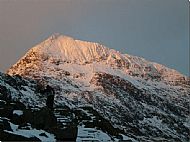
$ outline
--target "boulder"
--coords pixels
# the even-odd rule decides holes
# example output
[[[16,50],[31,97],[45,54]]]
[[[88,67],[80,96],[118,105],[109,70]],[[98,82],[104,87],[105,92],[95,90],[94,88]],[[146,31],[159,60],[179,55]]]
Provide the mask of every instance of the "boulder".
[[[34,115],[34,121],[33,123],[35,127],[39,129],[43,129],[47,130],[53,128],[54,126],[55,128],[57,124],[57,120],[52,111],[47,107],[42,108],[39,112],[38,110]]]
[[[12,131],[10,124],[8,120],[9,119],[0,119],[0,133],[4,130]]]
[[[13,110],[13,115],[11,119],[12,122],[17,125],[21,125],[22,124],[27,122],[25,121],[23,113],[25,113],[21,110]]]
[[[55,136],[58,141],[76,141],[77,138],[78,128],[77,126],[72,125],[66,128],[67,129],[54,128],[53,131]]]
[[[0,100],[10,101],[11,100],[11,96],[9,90],[4,86],[0,85]]]

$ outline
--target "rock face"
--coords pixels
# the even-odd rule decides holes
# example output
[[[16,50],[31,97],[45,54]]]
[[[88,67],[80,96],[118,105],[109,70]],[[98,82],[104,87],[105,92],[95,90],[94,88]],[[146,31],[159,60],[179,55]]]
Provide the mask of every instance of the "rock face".
[[[120,140],[145,141],[188,141],[190,128],[190,85],[189,78],[172,69],[156,63],[150,62],[142,58],[120,53],[97,43],[76,40],[70,37],[59,35],[54,35],[43,42],[29,50],[24,57],[21,59],[6,72],[13,77],[6,78],[7,75],[2,74],[0,80],[1,92],[9,92],[11,100],[21,98],[21,102],[30,107],[35,106],[42,108],[45,104],[45,98],[42,92],[45,86],[49,85],[55,89],[55,106],[63,109],[57,113],[55,109],[55,114],[59,119],[58,123],[63,126],[68,123],[68,129],[72,130],[77,133],[77,140],[79,141],[88,138],[89,134],[91,140],[107,141]],[[23,81],[15,78],[19,75],[24,77]],[[8,86],[13,86],[13,90]]]
[[[51,110],[52,109],[47,108],[49,107],[45,107],[43,108],[39,111],[35,113],[34,122],[34,124],[36,128],[46,130],[56,127],[57,123],[56,117],[54,115]]]
[[[75,141],[77,137],[77,134],[70,135],[74,132],[71,130],[67,131],[63,129],[57,121],[53,110],[47,106],[43,107],[45,105],[42,94],[36,93],[39,88],[35,81],[28,80],[17,76],[16,77],[12,77],[8,75],[1,73],[0,76],[0,140],[7,141],[54,141],[58,140],[61,141],[70,140]],[[40,106],[37,106],[35,103],[30,105],[24,101],[29,101],[29,102],[35,98],[36,102],[39,94],[43,98],[40,98],[41,102]],[[61,135],[67,135],[67,133],[71,137],[64,137]],[[28,96],[22,93],[23,89]],[[20,99],[21,96],[24,99]],[[24,87],[27,88],[28,89],[24,89]],[[12,82],[8,82],[11,80]]]

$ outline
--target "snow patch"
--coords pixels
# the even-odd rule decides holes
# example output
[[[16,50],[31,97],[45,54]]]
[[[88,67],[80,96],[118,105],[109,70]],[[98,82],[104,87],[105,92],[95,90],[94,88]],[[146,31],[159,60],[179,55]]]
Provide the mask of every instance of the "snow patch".
[[[6,132],[14,134],[23,136],[28,138],[35,137],[39,138],[41,141],[48,141],[55,142],[56,140],[54,135],[47,132],[43,130],[40,130],[34,129],[30,127],[30,130],[26,130],[20,129],[17,127],[20,125],[16,125],[10,122],[9,121],[12,131],[3,130]],[[47,136],[40,136],[40,134],[41,134],[43,133]]]
[[[19,116],[23,115],[23,111],[21,110],[15,110],[14,109],[13,114],[15,114]]]

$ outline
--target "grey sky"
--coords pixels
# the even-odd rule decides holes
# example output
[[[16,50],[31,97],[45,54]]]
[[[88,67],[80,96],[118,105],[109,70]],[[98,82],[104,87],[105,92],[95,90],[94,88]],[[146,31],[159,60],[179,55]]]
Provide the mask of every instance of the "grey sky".
[[[189,75],[189,11],[188,0],[0,0],[0,71],[5,71],[20,58],[32,47],[45,39],[53,33],[59,33],[71,36],[77,39],[99,42],[107,46],[128,54],[140,56],[152,61],[160,63],[177,70],[184,74]]]

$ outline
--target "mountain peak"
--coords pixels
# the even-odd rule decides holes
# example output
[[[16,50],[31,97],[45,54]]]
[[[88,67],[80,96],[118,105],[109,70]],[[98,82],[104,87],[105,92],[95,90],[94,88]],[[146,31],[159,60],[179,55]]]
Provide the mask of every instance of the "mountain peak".
[[[48,38],[56,39],[61,36],[63,36],[59,33],[54,33]]]
[[[51,35],[47,40],[75,40],[71,37],[66,35],[63,35],[59,33],[55,33]]]
[[[90,42],[78,40],[76,40],[73,38],[68,36],[62,35],[56,33],[51,36],[46,40],[38,45],[32,48],[31,51],[34,52],[41,54],[47,54],[45,55],[50,56],[53,58],[64,60],[74,61],[83,62],[92,61],[108,55],[108,51],[110,51],[105,47],[104,46],[97,43]]]
[[[98,43],[83,41],[74,39],[74,38],[56,33],[51,36],[46,40],[29,50],[23,58],[22,58],[14,65],[7,71],[11,75],[17,74],[24,75],[31,72],[36,72],[41,70],[42,74],[48,70],[52,70],[52,68],[59,68],[59,70],[63,70],[66,66],[70,66],[73,68],[76,64],[81,66],[84,69],[83,65],[88,65],[90,66],[88,70],[94,72],[98,71],[105,72],[112,70],[115,70],[111,72],[122,72],[123,76],[129,76],[142,78],[148,80],[156,80],[158,81],[163,80],[167,82],[181,82],[186,80],[186,77],[176,71],[159,64],[151,62],[139,57],[133,56],[126,54],[122,54],[116,50],[110,49]],[[50,71],[49,74],[55,74]],[[94,63],[96,65],[94,68]]]

